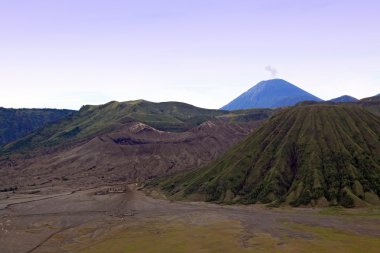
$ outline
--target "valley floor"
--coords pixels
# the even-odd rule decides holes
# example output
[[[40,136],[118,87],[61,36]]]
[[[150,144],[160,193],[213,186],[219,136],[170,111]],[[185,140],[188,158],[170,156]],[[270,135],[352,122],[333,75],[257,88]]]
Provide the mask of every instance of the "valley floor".
[[[343,210],[335,208],[324,209],[292,208],[269,209],[259,206],[222,206],[208,203],[176,202],[152,198],[137,190],[131,185],[118,192],[111,192],[107,187],[73,191],[62,189],[42,189],[38,191],[21,194],[1,193],[0,198],[0,252],[110,252],[141,252],[145,253],[154,252],[346,252],[378,252],[380,245],[380,208]]]

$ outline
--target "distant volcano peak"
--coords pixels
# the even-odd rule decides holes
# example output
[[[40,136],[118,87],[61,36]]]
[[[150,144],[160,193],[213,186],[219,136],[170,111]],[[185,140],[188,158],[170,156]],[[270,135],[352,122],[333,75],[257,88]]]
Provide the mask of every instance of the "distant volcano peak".
[[[345,102],[356,102],[359,100],[354,97],[348,95],[344,95],[330,100],[328,101],[338,103]]]
[[[321,99],[305,91],[293,84],[282,79],[272,79],[268,80],[262,81],[257,84],[220,109],[229,110],[233,110],[255,108],[273,108],[285,106],[291,106],[303,101],[309,100],[312,101],[322,101]]]

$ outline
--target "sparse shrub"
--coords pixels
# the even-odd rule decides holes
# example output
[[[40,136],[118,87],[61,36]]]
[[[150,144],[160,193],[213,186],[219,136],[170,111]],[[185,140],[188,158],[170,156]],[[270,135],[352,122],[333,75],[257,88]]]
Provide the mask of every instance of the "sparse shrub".
[[[355,207],[354,202],[354,200],[345,192],[344,192],[341,197],[339,202],[342,206],[347,208],[351,208]]]

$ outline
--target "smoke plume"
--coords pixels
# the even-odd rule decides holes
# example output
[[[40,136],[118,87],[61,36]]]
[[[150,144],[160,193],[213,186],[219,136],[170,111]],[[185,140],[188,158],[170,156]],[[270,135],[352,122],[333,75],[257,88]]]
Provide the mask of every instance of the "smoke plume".
[[[278,72],[277,69],[274,68],[270,66],[266,66],[265,69],[267,71],[270,73],[272,78],[275,78],[276,77]]]

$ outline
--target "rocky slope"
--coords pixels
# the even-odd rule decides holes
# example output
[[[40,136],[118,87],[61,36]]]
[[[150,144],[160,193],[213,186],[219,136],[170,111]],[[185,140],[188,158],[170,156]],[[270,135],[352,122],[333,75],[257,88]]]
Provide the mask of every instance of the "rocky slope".
[[[95,136],[87,141],[55,150],[51,149],[44,153],[38,153],[29,152],[27,156],[23,155],[16,155],[5,158],[0,163],[0,184],[5,188],[13,187],[26,188],[60,185],[82,186],[101,185],[110,183],[143,181],[149,178],[166,175],[176,172],[194,169],[204,165],[223,154],[233,145],[244,138],[260,121],[248,123],[231,123],[224,119],[208,121],[185,132],[175,133],[158,130],[145,124],[137,122],[127,123],[113,131]]]

